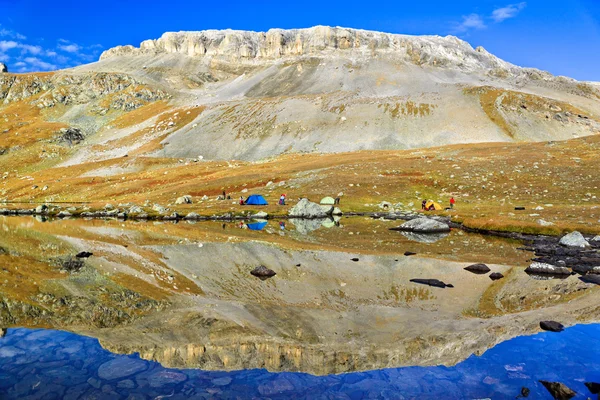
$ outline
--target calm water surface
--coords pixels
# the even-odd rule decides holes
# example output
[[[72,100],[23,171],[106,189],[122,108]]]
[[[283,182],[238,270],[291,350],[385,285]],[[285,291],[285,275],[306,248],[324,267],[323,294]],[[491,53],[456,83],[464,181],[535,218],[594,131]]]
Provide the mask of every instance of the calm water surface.
[[[561,280],[540,280],[523,273],[531,254],[518,249],[522,243],[456,232],[439,236],[414,236],[388,230],[397,223],[360,218],[317,221],[256,221],[243,227],[236,223],[171,223],[94,220],[44,221],[30,217],[0,217],[0,326],[8,329],[0,342],[0,392],[4,398],[353,398],[516,398],[523,385],[531,389],[531,398],[551,398],[537,380],[561,381],[577,391],[582,399],[591,395],[582,383],[599,380],[599,299],[598,289],[573,277]],[[472,263],[486,263],[493,272],[501,272],[506,277],[498,282],[463,270]],[[555,319],[570,327],[562,333],[539,333],[539,320]],[[416,278],[435,278],[455,287],[442,289],[409,282]],[[262,281],[249,273],[259,264],[276,271],[275,277]],[[76,258],[81,250],[94,253],[90,258]]]

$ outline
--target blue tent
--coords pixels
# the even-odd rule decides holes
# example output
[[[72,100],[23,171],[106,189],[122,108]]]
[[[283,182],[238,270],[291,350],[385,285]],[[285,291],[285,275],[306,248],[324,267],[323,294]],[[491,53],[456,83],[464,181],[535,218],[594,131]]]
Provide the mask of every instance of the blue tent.
[[[263,229],[267,225],[267,221],[262,221],[258,222],[254,222],[247,224],[248,229],[252,230],[256,230],[259,231]]]
[[[251,195],[246,199],[245,204],[248,205],[268,205],[267,201],[265,199],[262,195]]]

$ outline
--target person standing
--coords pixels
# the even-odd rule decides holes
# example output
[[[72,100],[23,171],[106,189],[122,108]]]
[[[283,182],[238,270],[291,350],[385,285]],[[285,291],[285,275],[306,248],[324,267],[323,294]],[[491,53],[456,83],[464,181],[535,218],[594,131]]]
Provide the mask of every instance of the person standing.
[[[285,194],[281,194],[279,201],[279,205],[285,205]]]
[[[450,202],[450,208],[453,209],[454,207],[455,201],[454,197],[451,197]]]

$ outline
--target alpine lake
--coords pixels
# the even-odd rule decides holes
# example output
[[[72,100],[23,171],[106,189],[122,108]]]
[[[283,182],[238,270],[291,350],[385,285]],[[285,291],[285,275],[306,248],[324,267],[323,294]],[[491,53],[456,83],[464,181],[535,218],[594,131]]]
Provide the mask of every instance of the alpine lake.
[[[242,225],[238,222],[190,222],[122,221],[114,219],[51,219],[29,216],[0,218],[0,373],[0,399],[291,399],[476,399],[553,398],[540,381],[560,382],[576,392],[575,398],[597,398],[584,383],[600,381],[600,290],[572,275],[560,279],[525,274],[532,257],[522,241],[467,233],[456,228],[447,234],[417,235],[389,230],[400,222],[361,217],[344,217],[333,220],[267,220]],[[561,332],[542,332],[539,321],[557,320],[567,328]],[[487,265],[491,273],[477,274],[463,269],[479,262]],[[262,265],[276,275],[259,278],[250,272]],[[450,286],[442,287],[420,284],[413,279],[436,279]],[[503,274],[500,280],[489,279],[492,272]]]

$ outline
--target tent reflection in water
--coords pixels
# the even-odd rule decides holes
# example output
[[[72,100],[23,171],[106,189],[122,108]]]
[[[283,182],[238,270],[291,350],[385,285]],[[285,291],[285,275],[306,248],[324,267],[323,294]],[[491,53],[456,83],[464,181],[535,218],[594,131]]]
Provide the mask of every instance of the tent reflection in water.
[[[336,200],[331,197],[324,197],[320,202],[321,205],[334,205]]]
[[[259,231],[264,229],[267,224],[267,221],[265,220],[257,220],[253,222],[247,224],[248,229],[250,230],[254,230]]]
[[[443,209],[440,204],[437,203],[431,200],[429,200],[426,202],[425,209],[428,210],[438,210],[438,211]]]
[[[246,205],[268,205],[268,203],[262,195],[258,195],[254,194],[248,197],[245,202]]]

